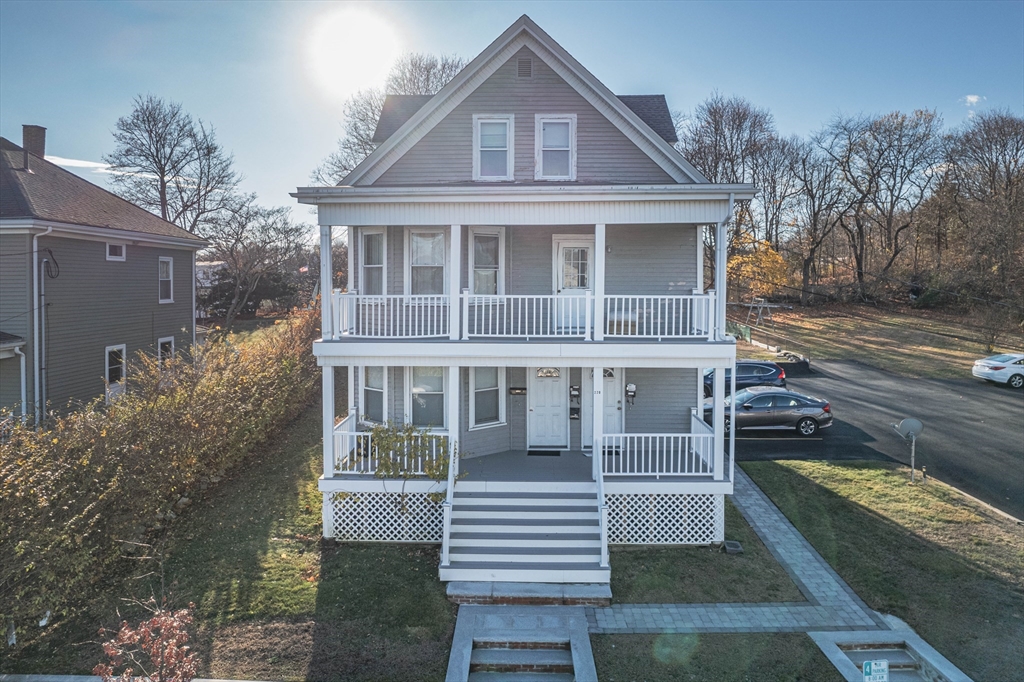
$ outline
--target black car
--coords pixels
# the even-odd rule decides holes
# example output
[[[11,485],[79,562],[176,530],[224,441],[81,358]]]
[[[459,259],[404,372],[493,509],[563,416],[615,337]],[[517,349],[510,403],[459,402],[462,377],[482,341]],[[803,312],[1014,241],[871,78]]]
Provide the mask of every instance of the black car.
[[[785,370],[776,362],[744,359],[736,360],[736,391],[746,388],[756,386],[769,386],[785,388],[786,384]],[[705,369],[704,378],[704,397],[711,397],[713,390],[713,369]],[[726,369],[725,378],[725,394],[729,395],[731,387],[730,370]]]
[[[763,430],[796,429],[800,436],[813,436],[819,429],[830,427],[834,421],[830,403],[826,400],[786,390],[769,387],[752,387],[737,391],[735,398],[736,430]],[[713,416],[713,399],[705,399],[704,404],[705,421],[710,424]],[[730,406],[733,398],[725,398],[725,420],[727,429],[730,416]]]

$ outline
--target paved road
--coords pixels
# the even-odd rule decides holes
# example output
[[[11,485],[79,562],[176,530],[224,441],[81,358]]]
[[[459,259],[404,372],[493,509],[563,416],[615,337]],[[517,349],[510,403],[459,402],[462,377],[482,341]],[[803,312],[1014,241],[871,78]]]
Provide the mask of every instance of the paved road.
[[[888,425],[909,416],[923,421],[924,432],[917,442],[916,463],[927,467],[928,474],[950,484],[1014,516],[1024,520],[1024,393],[968,378],[960,380],[907,379],[853,361],[817,361],[812,376],[787,378],[790,389],[830,400],[836,419],[833,427],[820,432],[821,438],[802,439],[791,433],[745,434],[737,439],[736,456],[738,461],[777,459],[841,460],[854,459],[895,460],[909,465],[910,448]]]

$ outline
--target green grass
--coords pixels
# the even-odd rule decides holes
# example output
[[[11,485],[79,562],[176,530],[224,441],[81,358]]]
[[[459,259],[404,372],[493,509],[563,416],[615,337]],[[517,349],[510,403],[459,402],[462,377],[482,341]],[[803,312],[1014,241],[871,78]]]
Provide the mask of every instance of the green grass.
[[[688,634],[591,635],[591,640],[599,679],[603,682],[679,682],[691,680],[723,682],[755,680],[759,682],[786,681],[839,682],[843,679],[810,638],[803,634]]]
[[[1019,678],[1024,649],[1024,538],[1020,527],[936,480],[910,487],[907,468],[883,463],[759,462],[741,465],[806,538],[871,608],[894,615],[909,623],[922,637],[971,677],[980,680],[1006,680]]]
[[[904,376],[940,379],[969,379],[973,361],[991,354],[976,324],[961,317],[920,310],[882,310],[871,305],[833,305],[773,312],[774,330],[770,323],[752,331],[753,339],[816,359],[851,359]],[[1024,349],[1024,334],[1010,330],[1000,341],[1000,350]],[[742,356],[763,357],[744,343],[739,352]],[[733,318],[742,323],[744,317]]]
[[[613,600],[618,603],[707,603],[730,602],[789,602],[805,600],[782,567],[770,553],[731,502],[726,501],[726,539],[741,541],[744,550],[742,554],[728,555],[719,548],[694,547],[612,547],[610,557]]]
[[[165,586],[174,606],[196,603],[196,648],[203,660],[201,677],[332,680],[444,679],[456,611],[437,576],[438,547],[419,545],[337,544],[320,541],[320,495],[315,487],[321,461],[319,405],[312,405],[278,437],[192,505],[170,527],[163,542]],[[117,610],[131,620],[139,611],[119,598],[148,596],[160,590],[156,574],[139,580],[124,576],[99,586],[87,610],[57,623],[13,661],[6,658],[0,670],[7,672],[86,673],[101,659],[95,632],[100,625],[113,626],[119,621]],[[141,575],[158,567],[148,562],[133,572]]]

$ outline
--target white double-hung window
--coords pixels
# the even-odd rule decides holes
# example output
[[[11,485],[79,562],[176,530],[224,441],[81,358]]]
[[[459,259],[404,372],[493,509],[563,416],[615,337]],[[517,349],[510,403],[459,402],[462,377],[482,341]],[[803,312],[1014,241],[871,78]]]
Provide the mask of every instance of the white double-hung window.
[[[173,303],[173,258],[167,257],[160,257],[158,263],[158,289],[159,303]]]
[[[576,114],[554,115],[537,114],[535,118],[535,180],[576,180]]]
[[[105,359],[106,399],[107,403],[124,393],[126,370],[126,344],[107,346],[104,353]]]
[[[386,377],[385,368],[381,366],[366,366],[364,370],[362,417],[368,421],[382,424],[387,418],[386,397]]]
[[[505,369],[496,367],[473,367],[469,369],[470,375],[470,428],[483,428],[505,424]]]
[[[471,227],[469,232],[470,236],[469,252],[471,279],[471,293],[478,295],[504,295],[504,227]]]
[[[360,256],[361,262],[360,279],[358,290],[363,295],[377,296],[385,294],[385,285],[386,267],[385,263],[386,245],[386,236],[383,228],[365,228],[361,229]]]
[[[510,115],[493,115],[475,114],[473,118],[473,179],[479,181],[506,181],[514,179],[514,117]]]
[[[447,253],[445,231],[429,228],[409,228],[407,235],[407,252],[406,293],[412,295],[440,295],[445,293],[446,279],[446,265]]]
[[[445,367],[409,367],[407,371],[407,412],[412,424],[418,427],[430,427],[445,428]]]

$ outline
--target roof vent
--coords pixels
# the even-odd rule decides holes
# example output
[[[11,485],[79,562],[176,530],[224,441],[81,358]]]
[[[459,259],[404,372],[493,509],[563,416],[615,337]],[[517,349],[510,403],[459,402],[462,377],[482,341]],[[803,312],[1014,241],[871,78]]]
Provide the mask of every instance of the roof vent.
[[[517,65],[517,74],[519,78],[532,78],[532,58],[519,58]]]

